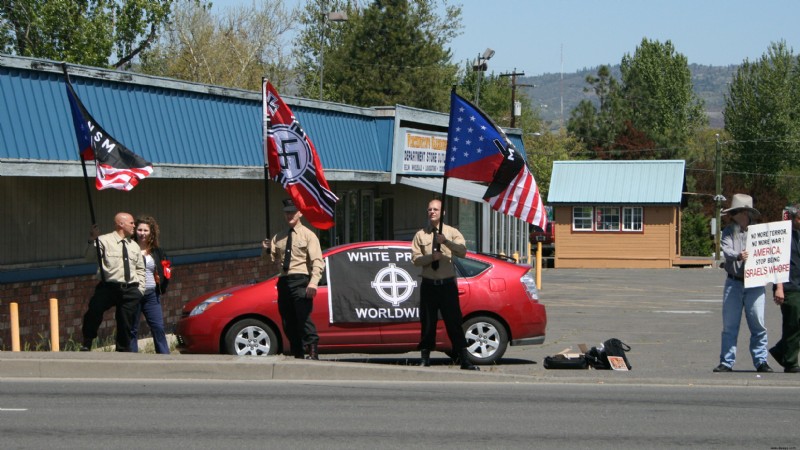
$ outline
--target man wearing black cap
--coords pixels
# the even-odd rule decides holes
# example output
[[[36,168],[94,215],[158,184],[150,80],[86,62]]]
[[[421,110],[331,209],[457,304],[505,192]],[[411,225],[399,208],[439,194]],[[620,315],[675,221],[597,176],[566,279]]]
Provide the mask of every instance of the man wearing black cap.
[[[285,199],[283,203],[283,212],[289,228],[278,233],[270,240],[264,240],[262,256],[269,259],[273,264],[280,264],[280,271],[278,283],[278,305],[284,332],[288,338],[295,358],[303,359],[305,348],[309,359],[318,360],[318,344],[319,338],[314,324],[310,317],[317,288],[324,266],[320,244],[317,236],[300,222],[302,214],[296,207],[291,199]]]

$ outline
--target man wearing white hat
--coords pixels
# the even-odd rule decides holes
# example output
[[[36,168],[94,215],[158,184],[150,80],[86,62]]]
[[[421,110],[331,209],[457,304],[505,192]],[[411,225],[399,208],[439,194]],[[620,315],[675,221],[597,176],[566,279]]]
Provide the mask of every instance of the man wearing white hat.
[[[765,291],[764,286],[744,288],[744,273],[745,263],[749,256],[746,250],[746,236],[747,228],[760,213],[754,208],[751,196],[744,194],[734,194],[730,208],[722,211],[731,217],[732,221],[721,233],[721,247],[724,257],[724,265],[727,275],[724,287],[722,312],[723,326],[721,342],[720,364],[712,371],[717,372],[731,372],[735,363],[737,342],[741,317],[743,310],[751,334],[749,347],[756,372],[774,372],[767,362],[768,353],[767,348],[767,330],[764,323]]]

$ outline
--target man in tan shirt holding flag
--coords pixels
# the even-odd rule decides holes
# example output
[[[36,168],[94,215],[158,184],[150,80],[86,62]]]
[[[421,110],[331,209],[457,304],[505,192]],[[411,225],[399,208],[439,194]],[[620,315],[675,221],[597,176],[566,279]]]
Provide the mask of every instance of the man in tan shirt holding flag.
[[[100,280],[90,301],[82,324],[83,344],[80,351],[90,351],[93,341],[97,336],[104,312],[113,307],[116,307],[115,316],[117,324],[116,339],[116,352],[130,352],[130,331],[137,307],[145,289],[145,264],[139,245],[131,239],[136,225],[131,214],[120,211],[114,218],[115,231],[100,236],[98,225],[93,225],[90,231],[85,257],[100,263],[97,276]]]
[[[462,328],[462,315],[458,296],[456,276],[453,257],[463,257],[467,254],[464,237],[456,228],[443,224],[439,231],[442,214],[442,201],[435,199],[428,203],[427,213],[429,221],[428,225],[416,233],[412,242],[412,261],[414,265],[422,267],[422,279],[420,297],[421,340],[418,347],[421,351],[421,365],[426,367],[430,365],[430,353],[435,347],[436,331],[439,311],[442,316],[448,336],[451,342],[453,353],[459,357],[461,369],[468,370],[480,370],[469,361],[464,332]]]
[[[318,360],[318,336],[315,325],[310,317],[313,307],[313,303],[325,264],[323,259],[319,240],[313,232],[299,221],[303,214],[299,211],[291,199],[285,199],[283,209],[288,228],[278,233],[270,240],[264,240],[262,255],[274,264],[280,264],[280,272],[277,286],[278,292],[278,306],[284,332],[289,340],[293,355],[298,359],[304,359],[304,351],[308,353],[308,359]]]

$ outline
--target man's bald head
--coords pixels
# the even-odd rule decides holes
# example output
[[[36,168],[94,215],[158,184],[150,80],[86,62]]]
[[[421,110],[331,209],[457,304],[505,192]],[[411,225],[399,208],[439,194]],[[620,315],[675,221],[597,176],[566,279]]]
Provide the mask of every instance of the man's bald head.
[[[131,214],[124,212],[120,212],[115,215],[115,230],[120,236],[129,237],[133,235],[135,228],[135,222],[133,217]]]

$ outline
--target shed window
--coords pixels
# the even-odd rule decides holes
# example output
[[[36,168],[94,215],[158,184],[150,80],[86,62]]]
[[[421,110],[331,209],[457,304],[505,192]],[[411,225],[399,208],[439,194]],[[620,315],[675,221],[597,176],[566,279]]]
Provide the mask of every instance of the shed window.
[[[596,207],[596,226],[598,231],[620,231],[620,211],[618,207]]]
[[[593,219],[592,215],[593,209],[592,207],[573,207],[573,224],[572,229],[578,231],[591,231],[593,228]]]
[[[624,207],[623,210],[623,231],[642,231],[643,217],[643,207]]]

